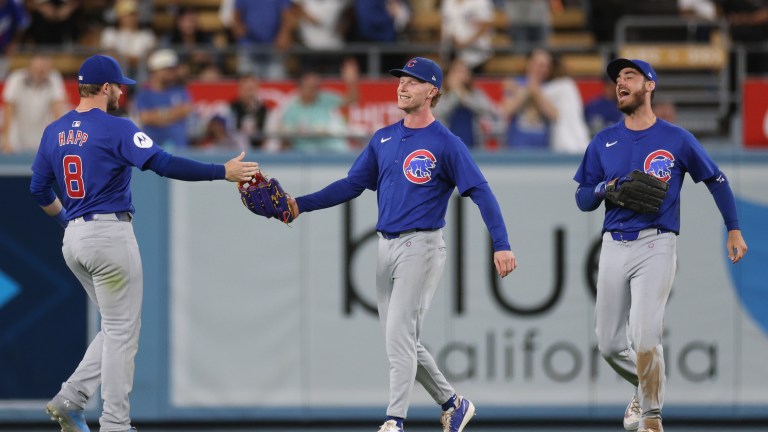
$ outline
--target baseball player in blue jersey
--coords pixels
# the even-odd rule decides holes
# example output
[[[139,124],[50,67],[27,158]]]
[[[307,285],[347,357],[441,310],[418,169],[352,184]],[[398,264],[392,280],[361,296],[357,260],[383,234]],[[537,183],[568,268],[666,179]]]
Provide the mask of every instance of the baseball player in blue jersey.
[[[516,268],[516,258],[511,251],[504,221],[497,201],[484,177],[464,144],[433,116],[432,109],[439,101],[443,70],[430,59],[417,57],[408,61],[404,68],[389,71],[400,80],[397,89],[397,106],[406,113],[404,119],[377,131],[344,178],[315,193],[289,200],[294,215],[330,207],[346,202],[358,196],[366,189],[377,191],[379,244],[376,281],[378,312],[385,335],[385,341],[390,370],[390,398],[386,420],[378,432],[402,432],[414,381],[418,381],[444,410],[441,419],[445,432],[460,432],[474,414],[474,406],[469,400],[457,395],[419,339],[423,322],[442,273],[446,257],[446,248],[442,234],[448,202],[455,188],[464,196],[469,196],[478,206],[493,240],[494,253],[493,258],[497,273],[503,278]]]
[[[80,105],[46,127],[32,168],[31,193],[43,210],[66,227],[62,250],[66,262],[100,312],[101,329],[90,344],[80,364],[47,406],[47,411],[61,426],[64,432],[89,431],[83,416],[83,409],[100,384],[103,403],[100,431],[131,431],[129,395],[133,384],[134,359],[138,346],[143,288],[143,278],[141,260],[131,221],[134,213],[130,188],[132,168],[150,169],[162,176],[188,181],[225,179],[232,182],[247,180],[258,171],[256,162],[243,162],[244,153],[222,165],[201,163],[173,156],[154,145],[152,139],[129,120],[106,113],[117,109],[122,85],[136,83],[123,75],[117,62],[111,57],[96,55],[85,60],[79,71]],[[58,198],[52,188],[55,182],[62,194]]]
[[[694,136],[684,129],[657,118],[651,108],[651,101],[658,82],[657,76],[650,64],[641,60],[616,59],[607,66],[607,74],[615,82],[619,108],[625,115],[624,120],[597,133],[589,145],[574,178],[579,184],[576,194],[577,205],[583,211],[593,211],[606,199],[602,248],[599,264],[595,318],[600,353],[618,374],[635,386],[635,393],[625,413],[624,426],[627,430],[639,430],[643,432],[659,432],[663,431],[661,419],[665,381],[665,366],[662,345],[663,320],[676,269],[676,238],[680,230],[680,195],[685,173],[689,174],[694,182],[704,182],[710,191],[721,214],[728,232],[726,245],[728,256],[734,264],[746,254],[747,247],[740,231],[734,197],[725,175],[707,154]],[[617,199],[622,189],[641,180],[645,174],[666,183],[666,196],[637,212],[627,203],[639,196]]]

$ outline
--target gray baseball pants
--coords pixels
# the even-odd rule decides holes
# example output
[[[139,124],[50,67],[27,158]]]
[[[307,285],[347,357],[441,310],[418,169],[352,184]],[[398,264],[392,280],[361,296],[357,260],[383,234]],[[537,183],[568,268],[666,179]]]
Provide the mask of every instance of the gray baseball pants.
[[[390,398],[387,415],[406,418],[414,382],[418,381],[438,404],[446,402],[455,392],[435,363],[431,355],[420,342],[421,329],[430,304],[435,293],[446,261],[446,249],[441,229],[436,231],[412,232],[390,240],[380,237],[378,247],[377,278],[377,299],[379,318],[385,334],[385,345],[389,362]]]
[[[139,251],[131,222],[119,222],[113,215],[101,215],[99,221],[81,222],[70,222],[65,232],[62,250],[66,263],[81,283],[90,299],[96,306],[101,316],[101,329],[90,344],[79,366],[63,385],[59,394],[77,405],[84,407],[100,385],[103,403],[103,412],[100,418],[100,428],[101,432],[122,431],[130,429],[130,408],[129,395],[132,389],[134,374],[134,358],[138,348],[143,290],[143,273]]]
[[[660,417],[664,400],[665,368],[662,344],[663,320],[676,269],[676,235],[672,233],[657,233],[656,229],[642,230],[637,240],[624,242],[614,240],[609,233],[604,233],[599,264],[595,317],[599,351],[613,369],[626,380],[638,388],[638,396],[643,417]]]

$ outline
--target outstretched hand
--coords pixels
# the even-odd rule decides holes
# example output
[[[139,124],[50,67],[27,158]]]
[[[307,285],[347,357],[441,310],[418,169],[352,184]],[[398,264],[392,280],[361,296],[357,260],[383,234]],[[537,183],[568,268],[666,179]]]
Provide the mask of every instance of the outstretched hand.
[[[744,257],[747,251],[747,246],[743,238],[740,230],[729,230],[728,233],[728,237],[726,245],[728,253],[728,258],[734,263],[738,262],[742,258]]]
[[[300,213],[299,208],[296,201],[292,196],[288,196],[288,204],[292,215],[294,219],[294,220],[298,217]]]
[[[496,269],[499,276],[503,278],[513,271],[517,267],[517,263],[515,255],[512,251],[496,251],[493,256]]]
[[[245,152],[241,152],[241,154],[225,163],[225,180],[232,182],[247,181],[258,172],[259,166],[257,162],[242,162],[245,156]]]

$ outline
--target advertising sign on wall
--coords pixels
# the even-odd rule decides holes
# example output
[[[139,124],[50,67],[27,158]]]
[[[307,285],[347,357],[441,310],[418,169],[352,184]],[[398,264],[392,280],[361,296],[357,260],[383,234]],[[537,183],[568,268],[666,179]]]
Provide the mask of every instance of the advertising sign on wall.
[[[768,147],[768,80],[752,78],[754,79],[746,79],[742,87],[742,118],[743,142],[745,147]]]
[[[382,334],[373,308],[375,304],[376,216],[375,194],[368,191],[349,205],[301,215],[292,228],[252,216],[234,197],[230,186],[213,184],[194,187],[178,182],[172,185],[171,282],[171,399],[175,407],[271,407],[316,409],[384,407],[387,400],[387,367]],[[475,205],[468,199],[453,198],[444,232],[449,254],[446,270],[425,325],[423,339],[450,380],[489,415],[503,418],[521,407],[560,407],[585,414],[606,406],[625,405],[634,390],[619,379],[597,353],[593,322],[596,261],[599,255],[602,209],[584,214],[575,207],[571,165],[489,165],[483,168],[500,202],[520,268],[503,281],[493,275],[489,237]],[[671,406],[715,406],[730,409],[744,405],[768,403],[768,370],[756,359],[768,356],[767,311],[748,305],[765,289],[757,255],[734,267],[724,254],[724,224],[705,186],[688,184],[684,191],[682,232],[678,242],[678,272],[665,322],[665,353],[668,379],[667,404]],[[768,181],[765,172],[747,167],[739,173],[738,194],[744,232],[751,245],[761,241],[760,219],[768,209],[760,188]],[[313,191],[345,175],[346,167],[313,166],[309,169],[286,168],[272,173],[295,195]],[[417,385],[414,394],[414,406],[427,408],[435,405]]]
[[[88,338],[86,306],[88,301],[85,292],[64,261],[61,250],[63,229],[40,209],[29,194],[29,176],[24,172],[17,175],[0,175],[0,187],[9,206],[0,213],[0,365],[0,408],[10,403],[23,405],[29,401],[50,399],[78,364],[87,345]]]

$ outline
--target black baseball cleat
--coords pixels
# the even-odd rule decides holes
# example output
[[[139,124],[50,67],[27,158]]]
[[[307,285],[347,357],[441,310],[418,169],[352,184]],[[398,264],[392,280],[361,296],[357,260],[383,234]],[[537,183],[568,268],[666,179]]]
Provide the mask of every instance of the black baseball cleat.
[[[61,432],[90,432],[83,415],[83,409],[73,403],[64,397],[57,395],[51,401],[47,403],[46,408],[47,413],[51,416],[51,420],[58,422],[61,427]]]

